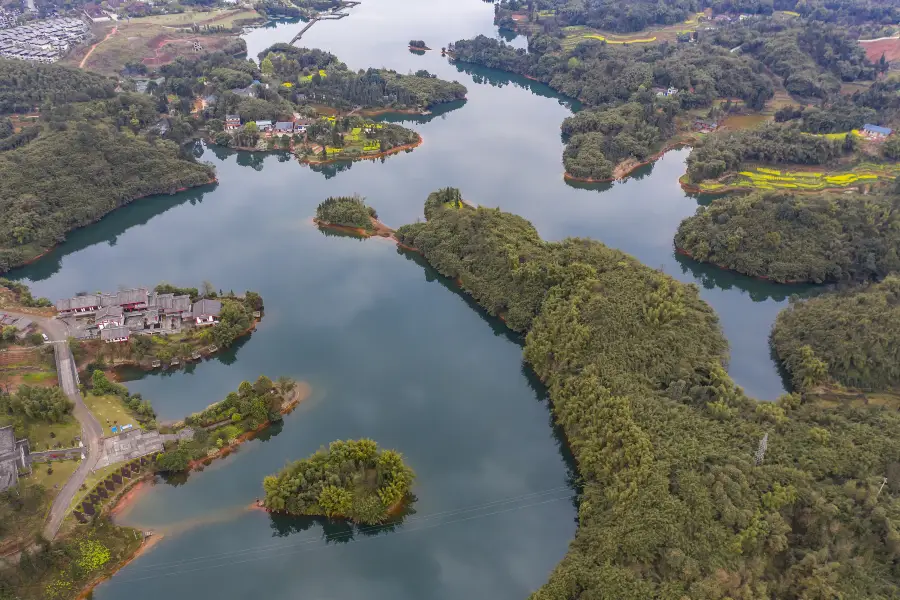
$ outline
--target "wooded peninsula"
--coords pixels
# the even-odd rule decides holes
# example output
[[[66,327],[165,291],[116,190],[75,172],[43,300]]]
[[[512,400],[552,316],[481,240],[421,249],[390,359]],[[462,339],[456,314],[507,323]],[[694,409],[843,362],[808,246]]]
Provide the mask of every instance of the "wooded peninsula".
[[[431,196],[424,221],[397,229],[399,242],[419,250],[438,271],[455,280],[489,313],[502,317],[507,326],[525,334],[524,358],[548,387],[554,414],[573,450],[584,485],[576,539],[546,585],[532,597],[542,600],[595,596],[639,599],[673,595],[701,598],[887,597],[897,592],[889,521],[873,503],[883,473],[900,468],[900,420],[892,410],[850,403],[824,404],[816,395],[792,392],[771,403],[749,399],[724,370],[728,348],[714,311],[700,299],[695,285],[686,285],[594,240],[574,238],[544,243],[530,222],[501,210],[438,202]],[[900,487],[898,481],[888,481],[892,492]]]

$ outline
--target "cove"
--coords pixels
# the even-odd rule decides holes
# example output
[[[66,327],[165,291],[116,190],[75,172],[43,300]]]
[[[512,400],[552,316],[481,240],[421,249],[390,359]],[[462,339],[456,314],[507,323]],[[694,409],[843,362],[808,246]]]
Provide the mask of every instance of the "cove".
[[[143,375],[127,385],[151,400],[161,420],[178,419],[223,397],[246,378],[287,375],[310,383],[314,394],[278,427],[184,481],[159,482],[119,515],[123,523],[155,531],[163,540],[93,592],[98,600],[210,597],[234,600],[262,593],[268,598],[488,598],[521,599],[545,582],[574,535],[576,490],[564,442],[552,426],[544,391],[522,363],[520,341],[416,257],[399,251],[388,241],[322,233],[310,223],[317,204],[328,195],[363,194],[385,223],[394,227],[420,219],[426,194],[447,185],[459,187],[468,201],[520,214],[533,222],[545,240],[590,236],[701,288],[703,297],[718,313],[731,346],[730,374],[753,396],[772,400],[785,389],[769,353],[767,338],[773,319],[791,294],[807,290],[753,280],[690,261],[674,252],[672,241],[678,223],[699,205],[678,184],[689,150],[676,150],[622,182],[596,186],[564,183],[559,123],[578,106],[541,84],[489,70],[451,64],[436,51],[417,56],[407,52],[408,39],[420,38],[437,48],[459,38],[500,33],[491,25],[493,6],[480,0],[364,0],[347,19],[318,23],[304,36],[303,45],[331,50],[353,69],[384,66],[403,72],[425,69],[469,87],[468,101],[424,117],[390,117],[420,132],[425,142],[413,151],[379,160],[312,169],[285,155],[239,153],[197,145],[194,153],[216,166],[219,186],[138,201],[79,231],[38,262],[9,274],[32,285],[35,294],[56,298],[83,291],[167,282],[195,286],[206,280],[225,290],[258,290],[266,301],[266,316],[258,330],[225,353],[180,372]],[[246,509],[262,492],[262,477],[338,438],[373,437],[381,447],[398,449],[417,474],[415,512],[392,531],[361,530],[321,520],[277,517]],[[247,33],[250,56],[277,41],[288,41],[303,24],[286,22]]]

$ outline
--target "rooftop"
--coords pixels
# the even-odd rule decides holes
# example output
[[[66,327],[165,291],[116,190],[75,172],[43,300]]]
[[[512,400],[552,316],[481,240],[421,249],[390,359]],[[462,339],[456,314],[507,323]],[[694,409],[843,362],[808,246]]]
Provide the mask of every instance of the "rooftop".
[[[872,124],[865,124],[863,127],[864,131],[875,133],[887,136],[892,134],[893,130],[890,128],[885,127]]]

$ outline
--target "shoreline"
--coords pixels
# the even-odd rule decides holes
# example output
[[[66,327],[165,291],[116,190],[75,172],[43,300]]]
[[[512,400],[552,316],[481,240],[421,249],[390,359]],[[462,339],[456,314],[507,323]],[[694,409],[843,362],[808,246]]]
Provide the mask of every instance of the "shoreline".
[[[178,365],[173,367],[172,365],[156,367],[152,367],[152,361],[157,359],[151,359],[149,366],[140,360],[130,359],[124,359],[109,365],[107,370],[112,372],[115,381],[120,382],[115,370],[121,367],[131,367],[139,369],[145,372],[152,372],[158,370],[165,371],[171,369],[179,369],[188,365],[198,363],[205,359],[213,358],[231,346],[219,348],[217,351],[206,354],[201,354],[200,359],[186,359]],[[250,327],[238,334],[235,339],[235,342],[253,333],[256,329],[257,325],[261,322],[262,318],[254,319]]]
[[[161,195],[171,195],[207,185],[218,184],[218,178],[214,176],[209,181],[185,187],[180,187],[170,192],[159,192],[140,195],[133,198],[118,205],[111,210],[97,217],[88,223],[68,230],[63,234],[65,235],[96,223],[116,210],[124,207],[135,201]],[[40,253],[17,264],[4,271],[0,269],[0,274],[29,265],[39,260],[47,255],[67,240],[64,240],[40,251]]]
[[[240,445],[255,438],[260,433],[273,424],[269,419],[256,428],[250,431],[245,432],[236,438],[234,443],[230,444],[219,449],[213,454],[203,458],[192,460],[185,471],[187,474],[199,466],[208,466],[213,460],[227,456],[238,449]],[[308,383],[299,380],[291,398],[284,403],[280,411],[281,415],[286,415],[291,413],[302,402],[310,397],[312,389]]]
[[[579,177],[572,175],[566,171],[563,178],[567,181],[572,181],[584,183],[608,183],[625,180],[633,174],[636,170],[654,163],[661,159],[666,154],[670,151],[686,147],[690,147],[692,140],[681,140],[683,141],[672,142],[659,151],[643,161],[632,163],[626,160],[619,163],[614,167],[613,176],[609,178],[599,179]]]
[[[362,155],[351,157],[345,157],[322,160],[311,160],[307,157],[297,156],[298,161],[302,164],[321,166],[341,162],[355,162],[361,160],[375,160],[405,151],[414,149],[423,143],[422,135],[418,135],[418,140],[412,143],[394,147],[388,150],[379,152],[374,154]]]
[[[803,284],[822,285],[814,282],[803,280],[794,280],[780,281],[764,275],[750,275],[717,263],[697,259],[688,251],[676,245],[675,252],[692,260],[700,264],[705,264],[714,266],[722,270],[753,279],[781,285],[794,285]]]
[[[91,597],[93,591],[97,586],[113,577],[116,573],[154,547],[164,536],[156,534],[145,534],[140,544],[131,555],[127,557],[109,573],[99,576],[87,584],[79,593],[75,600],[87,600]]]
[[[112,577],[130,563],[157,544],[165,536],[144,533],[143,540],[136,550],[108,573],[98,577],[91,581],[83,587],[76,600],[86,600],[94,589],[99,585]],[[116,524],[114,518],[124,511],[151,487],[148,481],[156,476],[156,472],[150,471],[123,490],[108,509],[108,515],[115,525],[121,527],[121,525]],[[213,455],[191,462],[185,472],[190,472],[196,467],[201,465],[206,466],[216,459],[226,456],[237,449],[241,444],[254,438],[257,434],[273,424],[272,421],[266,421],[257,428],[238,437],[236,443],[219,450]],[[281,414],[286,415],[291,413],[302,402],[310,396],[312,389],[308,383],[299,380],[291,398],[282,405]]]

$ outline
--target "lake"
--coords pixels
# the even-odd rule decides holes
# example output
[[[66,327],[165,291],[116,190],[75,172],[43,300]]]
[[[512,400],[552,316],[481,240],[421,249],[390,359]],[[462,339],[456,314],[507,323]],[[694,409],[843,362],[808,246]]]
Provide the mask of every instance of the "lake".
[[[332,51],[352,68],[387,67],[403,72],[425,69],[468,86],[468,100],[403,122],[423,135],[423,146],[382,160],[313,170],[284,155],[239,153],[196,145],[198,157],[217,166],[219,185],[139,201],[80,231],[39,261],[9,274],[30,284],[35,294],[55,299],[79,292],[170,282],[187,287],[209,281],[222,290],[257,290],[266,302],[266,316],[255,333],[224,354],[179,372],[147,375],[127,385],[151,400],[161,420],[177,419],[219,400],[245,380],[286,375],[311,383],[313,395],[279,427],[184,481],[159,482],[120,515],[124,523],[154,531],[162,541],[94,591],[99,600],[208,597],[229,600],[261,593],[271,599],[522,599],[544,582],[574,536],[577,512],[571,460],[551,420],[544,390],[522,363],[520,340],[417,258],[380,239],[363,240],[319,231],[311,222],[317,204],[327,196],[360,193],[391,227],[419,220],[427,193],[444,186],[458,186],[468,201],[517,213],[531,220],[546,240],[580,236],[596,238],[701,289],[702,297],[716,309],[731,346],[730,374],[753,396],[771,401],[785,390],[766,340],[773,322],[791,294],[806,290],[753,280],[675,255],[672,239],[680,220],[694,213],[699,203],[677,185],[689,150],[675,150],[623,183],[572,186],[563,180],[560,122],[576,107],[543,85],[489,70],[453,65],[434,51],[419,57],[406,50],[409,38],[424,39],[433,49],[476,34],[501,35],[492,24],[493,5],[479,0],[364,0],[346,19],[314,24],[300,44]],[[416,473],[414,512],[392,531],[358,529],[314,519],[275,518],[248,508],[262,492],[261,479],[333,440],[366,437],[402,452]],[[273,43],[289,41],[304,24],[283,21],[246,34],[251,57]]]

